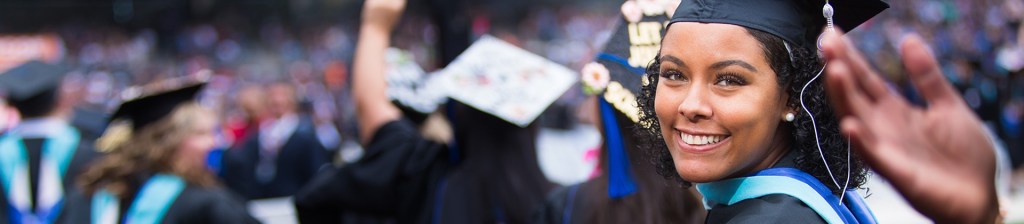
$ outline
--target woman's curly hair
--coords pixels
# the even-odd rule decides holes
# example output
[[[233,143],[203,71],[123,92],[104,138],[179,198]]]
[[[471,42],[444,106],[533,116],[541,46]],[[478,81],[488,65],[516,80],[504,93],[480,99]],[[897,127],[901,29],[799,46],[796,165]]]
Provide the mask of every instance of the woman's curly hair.
[[[806,48],[792,48],[792,62],[782,39],[766,32],[747,28],[746,30],[762,45],[766,58],[777,75],[778,84],[788,93],[787,107],[798,109],[796,119],[788,124],[793,132],[790,136],[791,147],[798,155],[795,161],[797,168],[814,176],[836,193],[840,191],[831,178],[816,144],[812,122],[800,104],[800,89],[821,70],[822,64],[816,53]],[[640,148],[648,153],[651,161],[660,175],[670,179],[674,179],[689,185],[677,172],[672,158],[664,141],[657,116],[654,110],[656,91],[660,76],[659,72],[660,61],[656,58],[646,69],[647,85],[643,86],[637,100],[637,104],[640,109],[639,121],[635,130]],[[807,87],[804,97],[804,102],[815,118],[822,152],[828,162],[828,166],[841,187],[845,182],[847,177],[847,156],[848,142],[839,130],[839,122],[832,109],[825,93],[823,81],[820,77]],[[854,151],[850,156],[850,172],[848,189],[858,188],[865,183],[867,175],[866,166]]]

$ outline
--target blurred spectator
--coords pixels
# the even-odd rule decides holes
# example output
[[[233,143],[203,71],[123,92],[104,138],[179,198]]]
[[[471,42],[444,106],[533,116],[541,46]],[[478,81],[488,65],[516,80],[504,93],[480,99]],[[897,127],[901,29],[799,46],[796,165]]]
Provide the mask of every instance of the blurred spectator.
[[[267,93],[269,118],[261,122],[255,136],[246,139],[238,149],[226,151],[223,157],[223,177],[227,186],[249,200],[291,196],[309,181],[328,160],[323,147],[317,138],[311,118],[298,113],[297,102],[294,85],[286,83],[275,83],[264,88]]]
[[[268,117],[266,101],[266,95],[260,85],[247,85],[237,92],[236,103],[240,109],[242,116],[229,120],[226,125],[230,135],[234,141],[233,148],[237,148],[248,138],[256,133],[259,129],[259,124]]]

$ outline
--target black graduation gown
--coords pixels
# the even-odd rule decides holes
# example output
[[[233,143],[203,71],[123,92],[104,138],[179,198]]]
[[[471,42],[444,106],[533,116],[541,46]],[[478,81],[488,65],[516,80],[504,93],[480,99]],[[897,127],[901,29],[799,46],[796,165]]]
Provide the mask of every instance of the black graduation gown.
[[[300,223],[337,223],[350,220],[352,214],[392,218],[399,223],[430,223],[435,206],[432,203],[438,190],[438,184],[449,166],[446,156],[447,146],[424,139],[411,121],[403,118],[381,126],[365,149],[363,157],[357,162],[338,168],[334,168],[319,175],[293,197]],[[383,222],[384,218],[377,220]]]
[[[637,171],[648,173],[633,173],[638,188],[636,193],[617,199],[611,199],[608,195],[608,176],[600,176],[582,183],[558,188],[549,192],[543,205],[536,208],[532,217],[532,223],[541,224],[557,224],[570,223],[575,224],[600,223],[699,223],[704,220],[704,210],[696,194],[679,186],[673,185],[672,180],[668,180],[656,174],[654,170],[637,167]],[[640,178],[658,178],[653,180]],[[646,175],[651,177],[642,177]]]
[[[212,187],[206,188],[191,185],[187,185],[170,205],[160,223],[216,224],[229,223],[259,223],[256,219],[250,216],[245,206],[238,197],[222,187]],[[60,223],[88,223],[92,218],[91,195],[84,194],[80,190],[70,194],[67,204],[71,209],[67,209],[66,216]],[[122,211],[129,207],[128,205],[121,205]]]
[[[65,176],[61,179],[65,195],[65,202],[69,194],[77,189],[75,182],[78,175],[84,172],[90,163],[102,155],[93,147],[94,143],[93,139],[86,138],[83,136],[80,140],[78,147],[73,155],[69,164]],[[45,140],[42,138],[27,138],[22,140],[26,150],[29,159],[30,171],[30,178],[34,183],[38,183],[39,176],[38,172],[42,151],[42,146]],[[1,189],[4,191],[0,195],[0,201],[5,209],[0,209],[0,223],[6,223],[10,221],[9,207],[9,202],[7,196],[7,189]],[[65,203],[57,220],[67,220],[66,210],[70,207]],[[33,188],[30,192],[38,192],[38,184],[32,184]],[[32,197],[33,204],[35,204],[36,197]]]
[[[589,204],[583,197],[579,197],[579,188],[584,185],[588,185],[589,181],[583,183],[557,188],[553,190],[548,195],[543,205],[538,208],[533,217],[534,223],[543,224],[553,224],[576,223],[583,217],[586,210],[589,210],[585,206]],[[567,219],[574,221],[567,222]]]
[[[259,134],[251,135],[240,148],[232,149],[225,152],[223,156],[222,177],[226,186],[248,200],[291,196],[311,180],[321,168],[328,164],[328,159],[325,155],[325,150],[317,138],[311,121],[308,117],[300,116],[299,123],[296,129],[279,150],[276,160],[276,172],[273,179],[265,183],[257,179],[256,169],[259,162],[260,152]]]
[[[744,200],[729,206],[715,206],[708,211],[706,223],[826,223],[815,211],[798,199],[789,195],[777,194],[772,194],[757,198]],[[795,161],[797,154],[793,150],[785,156],[773,167],[796,167]]]
[[[730,206],[717,206],[708,211],[705,223],[826,223],[819,215],[800,200],[791,196],[779,194],[773,194],[757,198],[745,200]],[[571,223],[585,223],[584,219],[592,208],[595,198],[587,193],[596,189],[600,192],[608,188],[601,188],[601,184],[608,184],[595,179],[577,185],[556,189],[550,193],[546,202],[537,212],[534,217],[535,223],[565,223],[565,218],[572,219]],[[790,153],[774,167],[795,167],[794,159],[795,153]],[[675,197],[685,201],[685,198],[671,195],[664,196]],[[645,217],[637,217],[638,221]],[[635,197],[634,194],[626,197]]]

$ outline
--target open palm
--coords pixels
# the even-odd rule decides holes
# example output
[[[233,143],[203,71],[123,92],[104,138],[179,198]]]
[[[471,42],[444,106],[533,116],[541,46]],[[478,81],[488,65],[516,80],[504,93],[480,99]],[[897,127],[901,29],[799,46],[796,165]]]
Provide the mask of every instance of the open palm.
[[[927,107],[913,106],[900,96],[891,92],[885,83],[852,45],[838,34],[829,34],[823,46],[828,59],[827,78],[828,90],[834,104],[840,114],[843,132],[851,136],[858,151],[877,172],[886,177],[918,211],[940,222],[970,223],[989,222],[994,218],[992,211],[996,211],[994,184],[994,155],[992,142],[982,123],[963,101],[961,97],[945,79],[933,55],[921,39],[915,36],[906,38],[901,47],[904,65],[912,82],[927,102]]]

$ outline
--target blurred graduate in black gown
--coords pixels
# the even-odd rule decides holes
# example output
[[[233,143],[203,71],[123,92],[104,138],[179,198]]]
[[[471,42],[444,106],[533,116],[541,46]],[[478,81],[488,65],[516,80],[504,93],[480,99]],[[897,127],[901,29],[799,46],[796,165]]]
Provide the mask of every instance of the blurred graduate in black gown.
[[[9,70],[0,76],[0,86],[5,90],[8,102],[18,110],[22,117],[23,121],[0,138],[0,174],[3,179],[3,193],[0,200],[8,209],[0,209],[0,222],[21,223],[53,223],[59,220],[67,220],[66,216],[65,195],[75,189],[74,180],[99,153],[92,147],[94,139],[84,135],[69,123],[72,106],[62,88],[62,81],[66,72],[63,67],[38,61],[30,61]]]
[[[660,43],[664,22],[668,20],[670,12],[679,1],[638,1],[630,0],[623,3],[621,17],[604,49],[597,56],[595,61],[584,66],[581,78],[585,93],[597,95],[586,102],[596,109],[595,122],[601,131],[603,140],[599,163],[600,175],[584,182],[555,190],[549,195],[545,204],[536,214],[535,223],[699,223],[704,221],[705,212],[695,192],[674,181],[668,181],[656,173],[648,155],[638,147],[639,141],[633,133],[639,111],[635,103],[636,96],[640,91],[645,76],[643,66],[652,59]],[[630,49],[649,49],[639,51]]]
[[[205,163],[207,154],[214,145],[215,115],[201,106],[193,99],[205,84],[206,76],[198,75],[161,81],[147,86],[129,88],[121,95],[127,98],[113,115],[112,125],[99,141],[100,147],[109,150],[108,155],[99,160],[80,177],[79,183],[83,190],[72,194],[69,198],[67,223],[256,223],[238,197],[221,187]]]
[[[360,161],[329,171],[314,180],[294,197],[300,221],[314,223],[336,223],[342,221],[341,214],[350,213],[392,218],[399,223],[527,223],[532,209],[543,201],[544,194],[555,186],[543,176],[536,159],[537,125],[528,125],[523,128],[460,103],[449,103],[445,111],[455,118],[450,122],[454,130],[454,140],[446,143],[427,139],[421,135],[416,124],[403,116],[401,111],[391,102],[386,93],[384,52],[388,46],[392,28],[397,22],[406,4],[404,0],[372,0],[365,3],[361,30],[354,63],[353,88],[359,121],[361,142],[365,145],[365,153]]]

